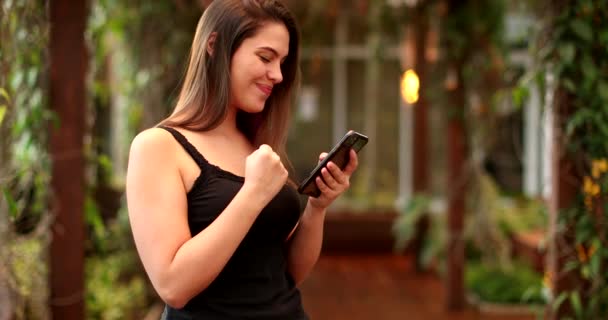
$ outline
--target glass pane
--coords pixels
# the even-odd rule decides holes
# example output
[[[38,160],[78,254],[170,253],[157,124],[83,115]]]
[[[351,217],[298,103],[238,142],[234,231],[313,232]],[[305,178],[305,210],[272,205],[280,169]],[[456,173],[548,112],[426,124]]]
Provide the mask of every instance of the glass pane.
[[[319,154],[330,149],[332,144],[333,95],[332,70],[330,60],[313,59],[302,61],[302,89],[294,104],[293,119],[287,144],[287,151],[294,168],[297,180],[301,180],[307,177],[311,170],[316,166]],[[316,108],[316,113],[309,111],[301,110],[305,108]],[[303,101],[303,93],[309,95],[308,100]]]

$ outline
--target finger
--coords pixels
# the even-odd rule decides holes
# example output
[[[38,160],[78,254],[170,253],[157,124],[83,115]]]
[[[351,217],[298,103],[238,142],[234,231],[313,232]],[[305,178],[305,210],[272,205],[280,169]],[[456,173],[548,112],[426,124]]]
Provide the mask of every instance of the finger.
[[[321,171],[322,177],[323,175],[323,180],[328,187],[334,190],[336,190],[338,186],[338,183],[334,178],[327,168],[323,168]]]
[[[330,189],[324,182],[322,178],[320,177],[318,177],[315,179],[317,186],[321,192],[323,194],[327,193]]]
[[[347,176],[350,176],[356,169],[358,165],[358,157],[356,152],[352,149],[350,151],[350,157],[348,165],[347,165],[343,171]]]
[[[319,155],[319,162],[323,160],[328,154],[329,153],[323,152]]]
[[[262,144],[261,146],[260,144],[259,150],[269,151],[272,152],[272,148],[270,146],[266,144]]]
[[[327,165],[327,167],[333,178],[340,184],[345,184],[348,178],[336,164],[330,161]]]

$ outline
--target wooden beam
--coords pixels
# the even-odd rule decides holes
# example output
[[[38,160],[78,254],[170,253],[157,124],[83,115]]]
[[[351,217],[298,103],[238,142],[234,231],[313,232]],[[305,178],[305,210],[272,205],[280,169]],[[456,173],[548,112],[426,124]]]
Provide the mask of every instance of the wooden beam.
[[[83,221],[84,193],[84,167],[83,144],[85,112],[85,92],[86,54],[84,35],[87,17],[87,1],[57,0],[50,2],[50,106],[59,120],[59,126],[50,126],[50,151],[52,162],[52,208],[55,219],[52,228],[50,275],[50,284],[51,290],[50,305],[53,319],[72,320],[84,320],[84,225]]]

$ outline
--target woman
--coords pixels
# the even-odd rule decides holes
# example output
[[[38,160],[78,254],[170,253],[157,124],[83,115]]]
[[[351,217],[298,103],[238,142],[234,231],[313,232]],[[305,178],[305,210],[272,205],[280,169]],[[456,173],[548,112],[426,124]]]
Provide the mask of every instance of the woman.
[[[302,213],[298,196],[285,168],[285,146],[290,99],[298,77],[299,34],[293,17],[283,4],[274,0],[217,0],[207,8],[198,24],[182,89],[174,112],[157,127],[142,132],[132,141],[127,178],[127,196],[130,222],[138,252],[152,284],[166,304],[164,319],[306,319],[297,285],[308,275],[318,258],[321,246],[323,222],[327,207],[348,188],[350,176],[357,167],[357,155],[351,150],[351,159],[344,172],[330,162],[316,182],[323,194],[317,198],[310,198]]]

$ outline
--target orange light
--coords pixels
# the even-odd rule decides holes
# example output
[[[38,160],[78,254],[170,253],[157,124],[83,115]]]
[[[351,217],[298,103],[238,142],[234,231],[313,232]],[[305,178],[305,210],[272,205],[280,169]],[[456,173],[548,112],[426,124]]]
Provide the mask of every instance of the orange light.
[[[403,75],[401,79],[401,93],[402,97],[408,104],[412,104],[418,101],[419,95],[419,90],[420,86],[419,79],[415,71],[409,68]]]

